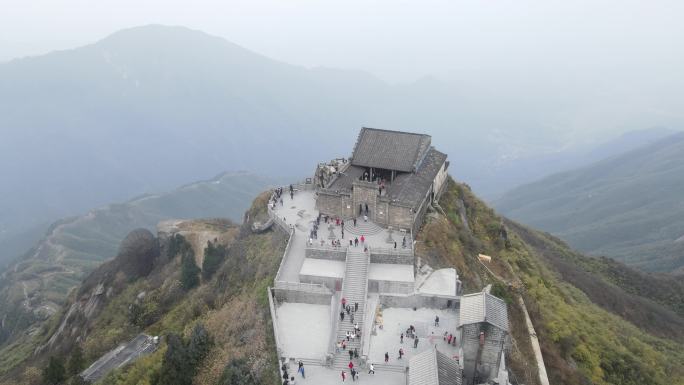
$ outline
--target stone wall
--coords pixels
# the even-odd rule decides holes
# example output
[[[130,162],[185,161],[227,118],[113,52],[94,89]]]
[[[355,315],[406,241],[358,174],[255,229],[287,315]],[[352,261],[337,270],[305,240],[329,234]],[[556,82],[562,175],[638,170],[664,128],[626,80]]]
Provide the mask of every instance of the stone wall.
[[[409,295],[386,295],[386,293],[381,293],[379,303],[386,307],[412,308],[414,307],[418,308],[422,307],[442,309],[453,308],[458,308],[459,301],[456,299],[450,299],[438,297],[415,294]]]
[[[323,305],[329,305],[332,297],[332,293],[325,294],[312,292],[303,290],[291,290],[274,288],[273,290],[275,298],[279,302],[288,302],[303,303]]]
[[[325,286],[332,291],[341,290],[342,286],[343,278],[326,277],[300,274],[299,276],[300,282],[316,284],[320,284]]]
[[[389,249],[388,248],[389,252],[378,252],[371,250],[370,263],[393,264],[402,264],[413,265],[415,258],[412,254],[408,254],[410,249],[398,249],[401,250],[406,250],[406,253],[394,253],[391,251],[395,249]],[[398,240],[398,244],[400,244],[401,240]]]
[[[402,229],[411,230],[413,225],[413,213],[411,212],[411,208],[403,206],[389,204],[389,225],[397,229]]]
[[[417,211],[415,215],[415,221],[413,222],[412,233],[417,235],[423,222],[428,205],[432,203],[428,201],[431,194],[431,190],[429,190],[423,201]]]
[[[341,193],[337,193],[329,191],[321,190],[318,194],[316,201],[316,207],[319,211],[321,213],[325,215],[336,216],[343,218],[350,218],[354,214],[351,196]]]
[[[377,214],[375,218],[376,223],[386,226],[389,225],[389,210],[390,204],[388,198],[384,197],[379,197],[376,206]]]
[[[346,249],[339,248],[335,249],[329,248],[307,247],[305,253],[306,258],[320,259],[340,261],[345,262],[346,260]]]
[[[414,282],[399,282],[395,281],[375,280],[369,280],[369,292],[385,293],[390,294],[410,294],[414,292]]]
[[[378,190],[378,186],[375,182],[355,181],[353,183],[353,193],[352,191],[354,215],[359,214],[359,204],[362,207],[365,213],[365,205],[368,205],[369,212],[368,217],[376,223]]]
[[[433,182],[433,191],[435,194],[435,199],[438,199],[441,194],[443,190],[444,184],[446,182],[448,175],[447,170],[447,166],[446,161],[440,169]]]
[[[507,333],[504,331],[487,323],[462,325],[460,328],[461,332],[461,347],[463,348],[464,374],[467,383],[472,383],[473,379],[477,376],[480,382],[484,382],[497,376],[498,372],[500,356],[503,349]],[[480,361],[476,362],[479,348],[480,350],[480,332],[484,332],[484,343],[481,348],[482,352],[480,356]]]

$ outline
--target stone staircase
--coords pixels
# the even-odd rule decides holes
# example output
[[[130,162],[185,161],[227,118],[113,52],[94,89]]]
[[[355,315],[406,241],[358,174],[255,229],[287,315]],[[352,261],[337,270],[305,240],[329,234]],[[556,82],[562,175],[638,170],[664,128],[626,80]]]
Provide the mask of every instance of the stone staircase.
[[[377,234],[383,231],[383,228],[379,226],[371,221],[365,222],[362,217],[359,218],[357,218],[357,224],[355,227],[353,224],[353,220],[349,219],[345,220],[345,233],[351,234],[357,236],[365,235],[366,237]]]
[[[406,370],[406,366],[404,365],[387,364],[383,363],[377,363],[373,362],[374,368],[376,372],[383,372],[381,371],[390,372],[395,372],[404,373]],[[406,365],[408,365],[408,358],[406,361]],[[364,373],[367,373],[367,369],[366,372]]]
[[[353,309],[355,302],[359,304],[358,309],[354,314],[354,323],[358,323],[362,333],[362,337],[352,340],[347,343],[347,350],[342,350],[334,356],[333,363],[333,368],[340,370],[348,369],[349,357],[349,349],[353,350],[357,348],[360,356],[362,353],[362,338],[369,338],[363,334],[364,330],[365,304],[367,295],[369,260],[369,256],[361,251],[355,251],[348,248],[346,259],[346,267],[342,290],[342,296]],[[354,324],[350,322],[350,316],[345,313],[345,317],[343,321],[339,322],[337,333],[337,341],[341,341],[346,335],[347,331],[354,332]],[[355,366],[360,366],[360,359],[353,359]]]

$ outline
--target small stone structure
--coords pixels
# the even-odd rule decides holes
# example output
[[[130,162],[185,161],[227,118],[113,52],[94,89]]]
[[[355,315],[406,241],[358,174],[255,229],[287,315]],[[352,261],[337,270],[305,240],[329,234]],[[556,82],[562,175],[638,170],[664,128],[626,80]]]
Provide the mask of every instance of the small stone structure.
[[[159,338],[150,336],[145,334],[140,334],[127,343],[121,345],[105,354],[79,374],[86,381],[92,383],[96,382],[112,370],[119,368],[138,359],[142,356],[153,353],[157,349],[159,342]]]
[[[482,292],[462,296],[460,317],[458,330],[464,373],[465,383],[469,385],[485,383],[492,379],[496,379],[499,375],[500,366],[505,364],[502,353],[507,345],[509,328],[508,323],[507,305],[504,301],[484,291]]]

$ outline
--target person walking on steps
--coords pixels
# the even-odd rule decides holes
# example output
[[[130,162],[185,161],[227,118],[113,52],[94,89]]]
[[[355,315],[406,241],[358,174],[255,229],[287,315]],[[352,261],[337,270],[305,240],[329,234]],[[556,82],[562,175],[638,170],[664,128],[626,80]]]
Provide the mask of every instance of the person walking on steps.
[[[303,362],[300,360],[298,363],[299,367],[298,369],[298,373],[300,373],[303,379],[304,377],[305,379],[305,371]]]
[[[340,314],[340,320],[343,321],[344,319],[344,311],[341,311]]]
[[[369,369],[368,374],[375,374],[374,367],[374,366],[371,362],[369,365]]]
[[[388,363],[389,359],[389,355],[387,351],[385,354],[385,363]]]
[[[355,312],[358,311],[359,304],[357,303],[359,302],[355,302]]]
[[[352,349],[350,347],[350,350],[348,351],[350,359],[350,364],[352,359],[353,359],[354,353]]]
[[[402,359],[402,357],[404,353],[403,348],[400,348],[398,354],[399,354],[398,359]]]
[[[416,336],[414,340],[414,348],[417,348],[419,340],[420,339]]]
[[[439,316],[436,316],[435,319],[435,327],[439,327]]]
[[[356,371],[353,367],[350,371],[351,377],[354,382],[356,379]]]
[[[400,343],[403,344],[404,335],[403,331],[400,336]]]
[[[346,372],[343,370],[341,373],[342,382],[345,382],[346,378]]]

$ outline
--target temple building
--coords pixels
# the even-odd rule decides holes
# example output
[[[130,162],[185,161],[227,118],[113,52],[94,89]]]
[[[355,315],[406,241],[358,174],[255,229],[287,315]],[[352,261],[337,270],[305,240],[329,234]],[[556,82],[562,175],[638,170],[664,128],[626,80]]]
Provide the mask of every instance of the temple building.
[[[421,226],[423,215],[428,207],[438,199],[445,185],[448,165],[447,155],[431,147],[431,139],[429,135],[369,128],[363,127],[360,132],[350,160],[338,160],[318,166],[314,180],[318,188],[317,208],[320,213],[343,219],[366,216],[373,222],[383,226],[415,232]]]

